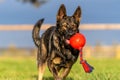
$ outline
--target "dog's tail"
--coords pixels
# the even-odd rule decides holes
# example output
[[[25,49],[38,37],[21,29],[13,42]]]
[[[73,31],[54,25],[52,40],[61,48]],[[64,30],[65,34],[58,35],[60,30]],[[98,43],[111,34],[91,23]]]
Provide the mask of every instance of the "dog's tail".
[[[40,19],[35,25],[32,32],[32,37],[34,42],[37,47],[40,45],[40,38],[39,34],[41,26],[44,20],[45,19]]]

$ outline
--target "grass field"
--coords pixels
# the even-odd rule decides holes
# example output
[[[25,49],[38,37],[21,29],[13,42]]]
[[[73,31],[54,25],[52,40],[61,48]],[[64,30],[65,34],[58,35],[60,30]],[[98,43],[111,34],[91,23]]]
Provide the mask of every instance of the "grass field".
[[[93,65],[95,69],[94,70],[92,73],[88,74],[85,73],[82,67],[79,63],[79,59],[78,61],[73,67],[71,71],[66,80],[120,80],[120,60],[114,59],[88,59],[87,61],[92,65]],[[36,60],[33,58],[0,58],[0,80],[36,80],[37,78],[37,73]],[[47,68],[46,67],[46,71],[44,76],[44,80],[53,80],[52,76]]]

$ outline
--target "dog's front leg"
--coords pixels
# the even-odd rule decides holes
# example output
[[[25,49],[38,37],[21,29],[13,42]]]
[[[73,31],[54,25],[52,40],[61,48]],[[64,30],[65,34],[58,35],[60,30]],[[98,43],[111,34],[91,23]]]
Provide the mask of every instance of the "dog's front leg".
[[[61,71],[60,77],[63,79],[65,79],[69,73],[71,69],[71,67],[66,67],[68,68],[63,68],[62,73]]]
[[[58,72],[59,72],[57,68],[56,67],[56,66],[53,62],[52,60],[48,60],[48,67],[51,73],[52,73],[55,80],[63,80],[58,76]]]
[[[74,62],[69,61],[71,62],[66,63],[64,67],[63,66],[62,70],[60,74],[60,77],[63,79],[65,79],[69,73],[72,67],[73,63]]]

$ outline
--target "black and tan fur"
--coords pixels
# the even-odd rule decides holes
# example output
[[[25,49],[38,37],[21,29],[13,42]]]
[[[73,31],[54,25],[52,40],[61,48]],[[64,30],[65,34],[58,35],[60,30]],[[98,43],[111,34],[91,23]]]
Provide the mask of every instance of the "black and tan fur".
[[[72,67],[72,66],[76,61],[78,57],[79,51],[73,48],[68,44],[66,42],[71,36],[80,31],[78,29],[80,21],[81,14],[81,10],[79,6],[78,7],[72,16],[67,16],[66,11],[66,9],[64,5],[62,4],[59,9],[57,15],[57,17],[56,26],[52,26],[45,31],[42,35],[43,36],[39,37],[39,33],[42,22],[43,24],[44,19],[39,20],[34,27],[32,35],[34,42],[38,49],[37,59],[38,65],[39,74],[38,75],[38,80],[42,80],[43,75],[46,65],[47,65],[51,73],[52,73],[55,80],[62,80],[66,78],[66,77],[69,73]]]

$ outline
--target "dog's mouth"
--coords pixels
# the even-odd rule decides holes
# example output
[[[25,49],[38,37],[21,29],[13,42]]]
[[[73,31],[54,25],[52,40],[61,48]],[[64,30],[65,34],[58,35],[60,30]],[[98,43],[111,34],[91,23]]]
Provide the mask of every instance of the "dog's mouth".
[[[66,44],[70,44],[70,40],[71,36],[67,36],[66,38],[65,36],[65,42]]]
[[[68,44],[70,44],[70,39],[75,33],[71,34],[66,34],[65,37],[65,42]]]
[[[65,42],[68,44],[70,44],[70,38],[78,32],[79,31],[74,31],[70,30],[69,32],[68,30],[64,36],[65,38]]]

